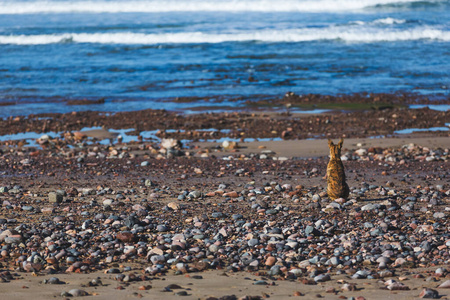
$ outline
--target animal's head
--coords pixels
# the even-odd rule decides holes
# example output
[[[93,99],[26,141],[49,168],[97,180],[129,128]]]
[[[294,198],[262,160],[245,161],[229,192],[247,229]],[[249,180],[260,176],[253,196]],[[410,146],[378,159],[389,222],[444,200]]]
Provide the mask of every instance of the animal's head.
[[[335,145],[330,138],[329,140],[328,138],[328,143],[330,150],[330,155],[332,159],[335,158],[339,158],[340,160],[341,155],[341,151],[343,143],[343,138],[341,138],[338,144]]]

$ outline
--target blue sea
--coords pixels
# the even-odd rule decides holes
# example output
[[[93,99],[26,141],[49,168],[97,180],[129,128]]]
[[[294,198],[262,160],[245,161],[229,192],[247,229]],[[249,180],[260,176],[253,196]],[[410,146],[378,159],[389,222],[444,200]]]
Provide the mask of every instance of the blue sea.
[[[434,97],[448,97],[450,85],[450,0],[152,0],[0,0],[0,102],[14,104],[0,107],[0,117],[47,112],[67,112],[77,110],[92,110],[115,111],[153,108],[181,110],[198,106],[238,106],[242,104],[235,99],[257,99],[264,96],[282,97],[288,91],[300,94],[324,94],[328,95],[362,93],[412,93]],[[71,99],[96,99],[105,98],[104,105],[70,106],[64,102]],[[176,97],[196,97],[193,103],[172,102]]]

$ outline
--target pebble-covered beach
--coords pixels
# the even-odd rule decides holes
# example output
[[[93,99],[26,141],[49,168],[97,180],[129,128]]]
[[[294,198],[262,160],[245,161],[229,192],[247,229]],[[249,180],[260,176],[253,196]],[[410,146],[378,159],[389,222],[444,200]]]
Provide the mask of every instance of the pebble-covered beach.
[[[408,134],[406,144],[393,131],[407,128],[413,119],[417,127],[447,126],[449,112],[389,108],[385,110],[325,114],[308,116],[283,113],[229,113],[182,115],[161,111],[147,111],[109,115],[90,112],[60,115],[20,117],[1,120],[3,132],[41,132],[37,140],[2,141],[0,151],[0,200],[2,204],[0,216],[0,293],[9,299],[37,299],[85,297],[95,299],[120,298],[179,299],[289,299],[294,296],[303,299],[381,299],[450,298],[450,168],[449,131]],[[308,135],[316,137],[326,154],[328,137],[336,138],[343,135],[354,139],[344,144],[342,157],[350,190],[350,198],[332,201],[327,197],[325,177],[328,155],[302,156]],[[136,129],[136,135],[145,130],[157,130],[158,140],[139,139],[124,142],[107,128],[129,128],[125,124]],[[293,139],[295,147],[284,153],[273,151],[258,140],[269,137],[281,144]],[[382,137],[371,138],[371,146],[362,142],[363,138],[390,134],[393,146],[381,146]],[[416,143],[418,136],[435,140],[438,145]],[[83,127],[103,126],[102,130],[80,131]],[[49,131],[62,132],[58,135],[44,134]],[[369,130],[361,132],[356,124]]]
[[[0,300],[97,299],[289,300],[293,299],[370,300],[450,299],[450,0],[13,0],[0,0]]]

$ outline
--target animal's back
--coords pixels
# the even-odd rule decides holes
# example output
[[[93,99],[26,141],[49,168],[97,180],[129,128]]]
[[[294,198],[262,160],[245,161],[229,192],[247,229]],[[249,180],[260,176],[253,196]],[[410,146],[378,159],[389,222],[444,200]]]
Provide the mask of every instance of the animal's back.
[[[328,196],[332,199],[343,198],[347,198],[349,194],[349,188],[346,182],[346,178],[344,168],[341,160],[332,159],[328,164],[327,169],[327,180],[328,186],[327,190]]]
[[[330,150],[330,160],[327,166],[327,192],[329,197],[333,200],[337,198],[347,198],[349,194],[349,188],[346,182],[346,178],[343,164],[340,158],[341,156],[341,149],[343,144],[343,140],[342,138],[336,146],[330,139],[328,142]]]

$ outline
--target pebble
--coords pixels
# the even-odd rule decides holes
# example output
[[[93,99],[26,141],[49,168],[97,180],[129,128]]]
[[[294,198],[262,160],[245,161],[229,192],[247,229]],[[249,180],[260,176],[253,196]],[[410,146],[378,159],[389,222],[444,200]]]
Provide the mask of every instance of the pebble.
[[[341,264],[341,260],[337,257],[333,257],[330,259],[330,263],[333,265],[337,265]]]
[[[135,237],[133,233],[129,232],[119,232],[116,236],[116,238],[125,243],[130,243],[134,241],[135,239]]]
[[[145,186],[149,187],[153,187],[157,185],[151,180],[150,179],[146,179],[144,183],[145,185]]]
[[[356,284],[352,283],[344,283],[341,288],[342,291],[346,292],[351,291],[355,291],[356,289]]]
[[[226,197],[236,198],[240,195],[235,191],[232,191],[230,192],[225,193],[221,196]]]
[[[54,192],[50,192],[48,195],[49,202],[52,203],[61,203],[63,200],[63,195],[62,195],[59,193]]]
[[[167,290],[182,289],[183,289],[180,285],[176,284],[170,284],[164,288]]]
[[[436,269],[435,274],[439,276],[445,276],[445,275],[447,272],[448,271],[444,268],[440,267]]]
[[[315,276],[314,279],[315,282],[325,282],[331,280],[331,278],[329,274],[322,274]]]
[[[105,199],[103,202],[103,206],[111,206],[113,204],[114,200],[110,199]]]
[[[353,276],[352,274],[352,278],[357,279],[364,279],[368,277],[371,273],[369,271],[365,270],[359,270],[361,271],[357,271]]]
[[[243,219],[243,215],[241,214],[233,214],[232,216],[233,220],[238,220]]]
[[[275,276],[281,274],[281,266],[277,265],[275,265],[271,267],[268,273],[269,276]]]
[[[175,211],[177,211],[181,208],[179,204],[174,202],[171,202],[167,204],[168,207]]]
[[[450,287],[450,280],[446,280],[446,281],[439,285],[438,288],[442,288],[449,289]]]
[[[80,289],[72,289],[68,291],[68,294],[74,297],[78,297],[90,295],[85,291]]]
[[[276,258],[272,256],[270,256],[266,259],[265,264],[265,265],[269,266],[273,266],[276,262]]]
[[[409,287],[401,283],[397,282],[393,282],[387,285],[387,289],[394,291],[397,290],[409,290]]]
[[[248,242],[248,246],[253,247],[259,244],[259,240],[257,239],[250,239]]]
[[[122,271],[120,269],[116,268],[111,268],[107,270],[107,273],[113,274],[122,273]]]
[[[254,285],[268,285],[267,276],[272,276],[275,284],[280,280],[296,280],[310,284],[330,281],[338,273],[352,279],[366,279],[372,284],[396,277],[400,282],[386,281],[388,290],[397,291],[413,289],[412,282],[403,278],[415,278],[416,268],[432,267],[437,270],[428,274],[417,269],[431,279],[422,283],[439,285],[439,289],[450,288],[449,281],[441,282],[449,273],[442,267],[449,264],[448,250],[450,246],[446,220],[449,210],[447,200],[450,191],[444,174],[442,178],[435,175],[439,170],[428,172],[432,166],[425,161],[429,151],[416,146],[404,148],[360,152],[374,167],[377,173],[385,172],[384,180],[362,172],[366,162],[348,150],[346,169],[352,185],[349,199],[328,200],[323,182],[326,166],[323,159],[299,161],[258,160],[259,154],[251,157],[236,151],[227,160],[213,160],[213,149],[207,159],[190,158],[150,159],[152,167],[140,174],[139,162],[120,154],[128,151],[117,146],[115,158],[95,160],[99,153],[113,153],[107,147],[94,150],[89,144],[89,149],[73,149],[75,153],[86,152],[80,166],[95,161],[92,171],[92,183],[82,180],[69,183],[77,186],[58,191],[47,193],[45,184],[37,189],[38,180],[15,187],[5,182],[1,190],[4,217],[0,218],[2,270],[15,270],[51,274],[58,272],[87,273],[101,269],[121,283],[139,281],[149,275],[159,280],[172,271],[193,278],[193,272],[211,269],[223,270],[227,272],[250,271],[264,280],[253,281]],[[406,168],[396,168],[400,158],[411,164],[422,154],[422,171],[412,172]],[[148,265],[135,272],[124,266],[129,262],[139,262]],[[79,156],[68,155],[64,157],[65,168],[70,169]],[[356,291],[356,283],[342,283],[341,291]],[[433,290],[424,288],[422,298],[437,297]],[[97,186],[96,173],[112,179]],[[51,285],[60,282],[55,276],[43,281]],[[310,184],[304,177],[322,182],[314,186],[300,186]],[[148,142],[141,150],[151,153],[155,150]],[[43,156],[51,164],[58,156]],[[442,148],[441,153],[432,157],[449,157]],[[160,178],[170,179],[154,181],[145,177]],[[338,287],[329,287],[328,292],[336,292]],[[14,155],[8,152],[8,159],[15,160]],[[27,164],[33,165],[33,160],[28,158]],[[22,161],[29,154],[24,154],[18,162]],[[265,153],[269,159],[274,153]],[[107,169],[102,163],[107,160]],[[91,282],[91,286],[102,285]],[[70,296],[72,290],[63,295]],[[125,181],[122,172],[128,176]]]
[[[103,284],[100,278],[95,278],[91,280],[90,285],[91,286],[102,286]]]
[[[223,216],[225,215],[221,212],[213,212],[211,215],[211,217],[216,219],[221,218],[225,217]]]
[[[158,232],[165,232],[169,230],[167,226],[165,225],[157,225],[157,228],[156,228]]]
[[[428,288],[424,288],[419,295],[420,298],[437,299],[439,298],[439,293],[435,290]]]
[[[22,236],[18,235],[11,235],[9,236],[8,236],[4,238],[4,242],[8,244],[20,244],[22,241]]]
[[[200,197],[201,195],[202,194],[198,191],[197,190],[193,191],[188,194],[188,198],[192,198],[196,199]]]
[[[178,291],[180,292],[176,292],[175,295],[180,296],[186,296],[190,295],[186,292],[188,291]]]
[[[62,284],[65,282],[60,281],[59,278],[55,277],[50,277],[52,278],[46,279],[44,280],[44,284]]]
[[[209,249],[210,252],[215,253],[219,250],[219,247],[217,245],[213,244],[211,245],[210,245],[208,249]]]
[[[164,255],[154,255],[150,257],[151,262],[155,265],[165,263],[166,261],[166,259]]]
[[[371,211],[376,209],[378,207],[374,204],[368,204],[361,207],[362,212],[363,211]]]
[[[278,214],[279,211],[275,209],[269,209],[265,211],[266,215],[273,215]]]
[[[446,218],[445,217],[445,213],[443,212],[437,212],[433,214],[433,218],[438,219]]]

